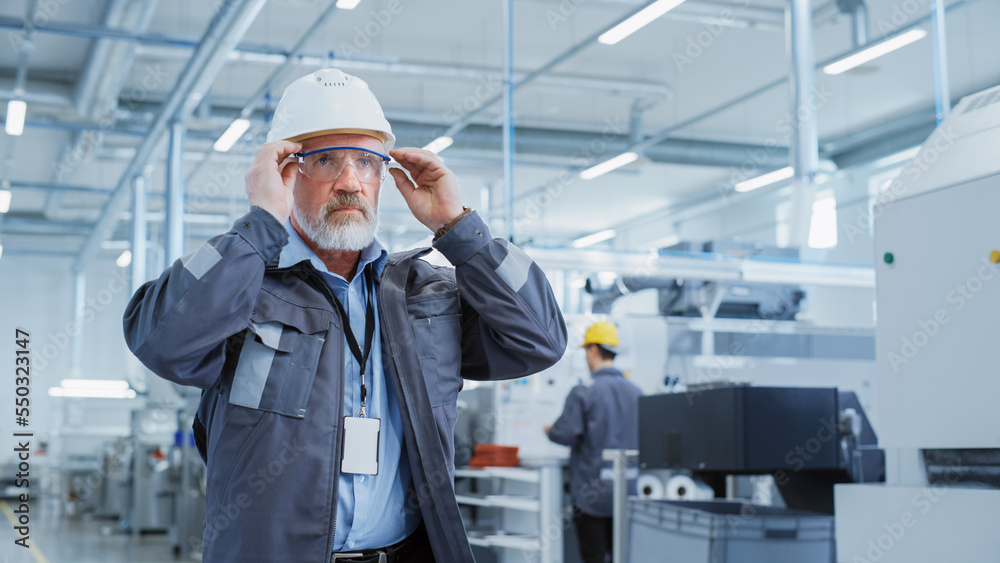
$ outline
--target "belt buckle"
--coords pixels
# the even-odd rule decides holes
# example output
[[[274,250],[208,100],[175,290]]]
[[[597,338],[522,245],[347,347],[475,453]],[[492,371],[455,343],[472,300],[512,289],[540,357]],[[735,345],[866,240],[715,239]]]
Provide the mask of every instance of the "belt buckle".
[[[332,558],[331,561],[334,561],[342,559],[349,559],[357,557],[362,557],[365,555],[359,552],[357,553],[336,553],[332,554]]]

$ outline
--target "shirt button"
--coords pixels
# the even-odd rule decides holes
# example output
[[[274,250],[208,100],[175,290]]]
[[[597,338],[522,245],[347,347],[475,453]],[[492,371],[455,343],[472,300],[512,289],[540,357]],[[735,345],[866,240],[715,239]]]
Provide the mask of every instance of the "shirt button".
[[[363,475],[359,477],[359,481],[363,483],[365,480],[365,475],[364,477]]]

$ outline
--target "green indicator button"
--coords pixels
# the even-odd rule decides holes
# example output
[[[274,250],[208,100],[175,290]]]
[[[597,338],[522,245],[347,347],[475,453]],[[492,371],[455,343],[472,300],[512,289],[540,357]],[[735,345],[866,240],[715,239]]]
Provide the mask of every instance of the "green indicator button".
[[[890,252],[886,252],[883,258],[885,263],[888,264],[893,264],[894,260],[894,254]]]

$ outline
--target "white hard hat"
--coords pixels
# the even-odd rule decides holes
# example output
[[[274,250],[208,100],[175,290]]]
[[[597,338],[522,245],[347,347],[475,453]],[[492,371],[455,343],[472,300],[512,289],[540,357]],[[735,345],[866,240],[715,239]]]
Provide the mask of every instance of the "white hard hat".
[[[391,151],[395,138],[377,100],[365,81],[336,69],[328,68],[313,72],[294,81],[285,90],[275,110],[267,138],[268,142],[283,140],[298,141],[327,134],[342,133],[352,133],[370,135],[383,141],[385,152]]]

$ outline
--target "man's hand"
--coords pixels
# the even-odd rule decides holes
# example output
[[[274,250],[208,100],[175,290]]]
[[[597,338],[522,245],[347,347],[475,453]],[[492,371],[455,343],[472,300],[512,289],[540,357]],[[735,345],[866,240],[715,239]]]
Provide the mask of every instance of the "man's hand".
[[[444,165],[435,153],[423,149],[408,147],[391,151],[390,156],[398,162],[413,178],[412,183],[402,170],[391,168],[390,173],[413,215],[418,220],[432,231],[436,231],[460,215],[463,211],[459,186],[456,175]]]
[[[298,171],[297,163],[285,160],[290,156],[302,150],[301,143],[286,141],[278,141],[262,144],[251,167],[245,176],[246,192],[251,206],[256,205],[271,213],[283,225],[290,215],[293,203],[293,188]]]

